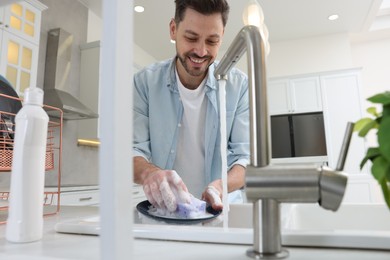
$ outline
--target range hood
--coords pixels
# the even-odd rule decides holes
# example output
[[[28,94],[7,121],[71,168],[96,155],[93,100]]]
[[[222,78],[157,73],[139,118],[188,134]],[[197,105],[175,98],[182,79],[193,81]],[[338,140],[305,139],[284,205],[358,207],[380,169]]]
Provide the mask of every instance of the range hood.
[[[97,114],[83,104],[76,98],[64,90],[70,83],[69,77],[71,62],[71,55],[73,40],[73,35],[60,28],[49,30],[48,34],[45,69],[44,82],[44,104],[47,105],[59,108],[63,111],[63,119],[68,120],[76,120],[93,118],[97,118],[99,114]],[[54,117],[58,117],[58,115],[47,110],[48,115]]]

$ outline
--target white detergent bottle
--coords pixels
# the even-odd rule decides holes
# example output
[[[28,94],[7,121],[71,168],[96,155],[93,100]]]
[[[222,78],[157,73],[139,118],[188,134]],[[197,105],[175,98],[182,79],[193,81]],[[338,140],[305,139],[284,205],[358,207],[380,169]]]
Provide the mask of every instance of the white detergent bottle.
[[[43,107],[43,90],[39,88],[35,87],[26,89],[24,96],[24,103],[21,109],[17,114],[15,118],[15,129],[14,146],[12,166],[9,205],[9,212],[6,227],[6,239],[11,242],[20,243],[36,241],[42,239],[43,229],[43,209],[46,149],[48,124],[49,118]]]

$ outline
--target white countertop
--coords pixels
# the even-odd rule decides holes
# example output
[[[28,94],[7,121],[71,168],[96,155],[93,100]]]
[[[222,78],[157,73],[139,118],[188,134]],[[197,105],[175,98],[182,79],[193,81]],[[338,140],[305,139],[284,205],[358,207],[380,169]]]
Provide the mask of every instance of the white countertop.
[[[100,241],[98,236],[63,234],[54,231],[54,226],[56,223],[75,218],[97,214],[99,208],[95,207],[71,207],[63,206],[57,215],[45,217],[45,223],[44,236],[42,240],[37,242],[22,244],[15,244],[7,242],[5,238],[5,225],[0,225],[0,259],[16,260],[17,259],[91,259],[99,259]],[[250,247],[243,245],[231,245],[204,243],[197,243],[140,239],[135,239],[133,243],[133,259],[140,259],[144,260],[151,259],[167,259],[171,260],[178,259],[211,260],[222,259],[227,260],[232,259],[251,259],[246,256],[246,250]],[[308,248],[288,247],[290,254],[289,259],[298,259],[302,260],[307,259],[332,259],[355,260],[364,259],[375,260],[390,259],[390,251],[358,250],[354,250],[326,248]]]

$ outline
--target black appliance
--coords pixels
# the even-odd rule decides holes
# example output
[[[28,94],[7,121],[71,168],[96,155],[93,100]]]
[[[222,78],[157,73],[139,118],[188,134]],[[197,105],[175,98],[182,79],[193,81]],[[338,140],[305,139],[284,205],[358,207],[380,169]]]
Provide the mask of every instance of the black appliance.
[[[272,151],[272,158],[306,157],[307,156],[325,156],[327,155],[323,113],[321,112],[317,112],[313,113],[296,114],[280,115],[275,115],[271,116],[271,129]]]

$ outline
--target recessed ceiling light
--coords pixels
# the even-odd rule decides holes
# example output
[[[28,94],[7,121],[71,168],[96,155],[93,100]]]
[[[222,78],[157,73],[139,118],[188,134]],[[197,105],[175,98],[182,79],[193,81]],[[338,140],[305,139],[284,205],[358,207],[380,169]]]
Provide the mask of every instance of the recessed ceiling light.
[[[332,14],[334,15],[330,15],[328,18],[328,20],[333,21],[338,19],[340,17],[336,14]]]
[[[134,11],[140,13],[144,12],[144,7],[142,6],[135,6],[134,9]]]

